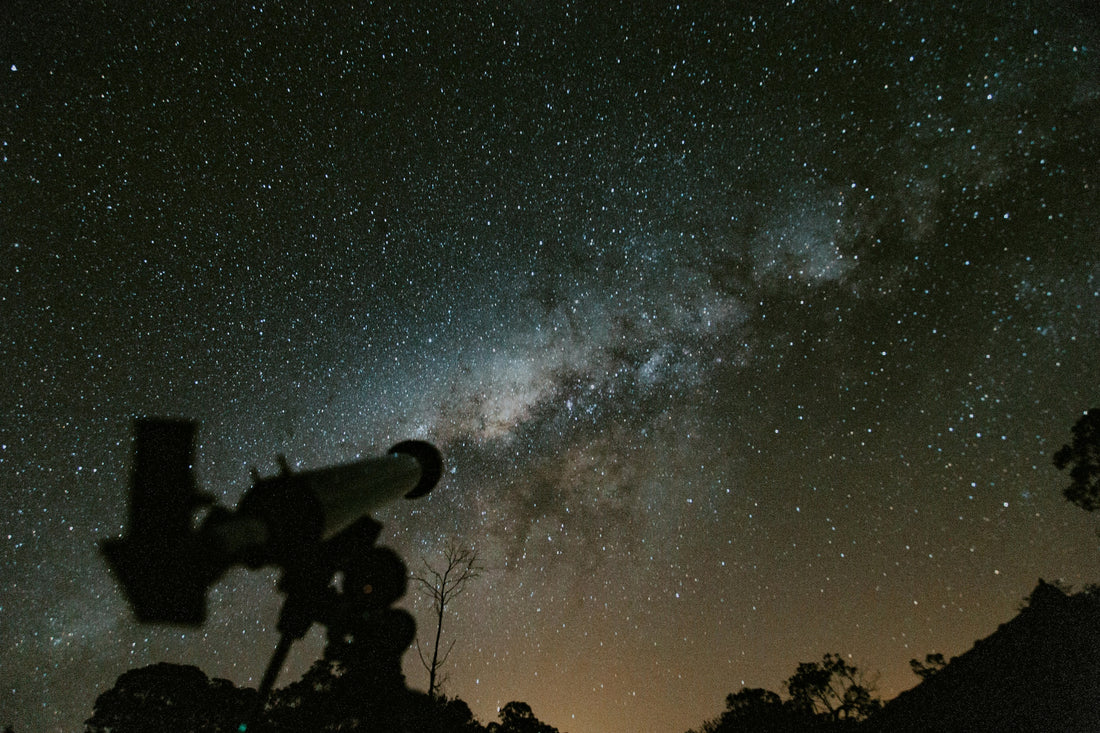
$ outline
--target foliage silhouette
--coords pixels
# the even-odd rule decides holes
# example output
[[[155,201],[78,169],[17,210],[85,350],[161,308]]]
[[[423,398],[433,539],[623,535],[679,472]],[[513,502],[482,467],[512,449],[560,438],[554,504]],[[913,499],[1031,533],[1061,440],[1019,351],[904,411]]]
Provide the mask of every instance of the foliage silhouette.
[[[1072,442],[1063,446],[1053,456],[1054,465],[1060,470],[1070,467],[1071,484],[1062,491],[1067,500],[1090,512],[1100,507],[1100,408],[1091,408],[1076,422],[1072,429],[1073,437]]]
[[[786,683],[792,704],[798,709],[835,720],[863,720],[881,707],[881,701],[872,696],[873,689],[864,682],[856,667],[847,663],[839,654],[826,653],[821,662],[808,662],[799,664],[796,672]]]
[[[513,701],[506,704],[499,712],[501,723],[491,722],[487,727],[488,733],[559,733],[556,728],[540,721],[534,715],[530,706],[524,702]]]
[[[485,728],[475,719],[468,705],[460,699],[430,698],[425,694],[391,686],[383,696],[343,675],[337,662],[321,659],[300,680],[276,692],[254,730],[266,733],[319,733],[323,731],[355,731],[359,733],[484,733]],[[86,721],[85,733],[125,733],[155,730],[159,733],[236,733],[256,698],[256,690],[238,688],[224,679],[209,680],[197,667],[160,663],[123,673],[113,688],[98,697],[92,717]],[[361,698],[356,704],[348,703],[351,697]]]
[[[807,716],[788,703],[784,702],[777,693],[761,688],[744,688],[738,692],[727,695],[726,702],[726,709],[717,719],[704,723],[700,733],[792,733],[806,730],[808,723],[812,723]]]
[[[943,669],[947,663],[942,653],[928,653],[923,662],[916,659],[911,659],[909,663],[913,673],[923,680],[928,679]]]
[[[134,733],[155,730],[171,733],[236,733],[239,724],[255,700],[255,690],[236,688],[231,682],[221,679],[210,680],[198,667],[164,663],[159,663],[122,673],[113,688],[98,696],[95,702],[93,714],[85,723],[85,733]]]
[[[459,698],[448,698],[441,696],[430,698],[431,706],[436,712],[436,717],[441,725],[441,729],[450,733],[484,733],[485,728],[477,721],[467,703]]]
[[[846,731],[858,728],[881,707],[881,701],[873,696],[873,688],[864,681],[858,669],[844,660],[839,654],[825,654],[821,662],[806,662],[799,665],[795,673],[786,682],[789,698],[784,701],[777,693],[761,688],[744,688],[738,692],[729,694],[726,699],[726,710],[716,718],[705,722],[697,733],[799,733],[817,731]]]
[[[325,731],[354,731],[358,733],[484,733],[484,729],[474,717],[468,705],[460,699],[433,698],[424,693],[410,690],[404,687],[390,687],[385,695],[378,695],[375,690],[362,686],[337,671],[338,666],[322,660],[315,665],[300,682],[278,691],[274,698],[265,732],[276,733],[319,733]]]

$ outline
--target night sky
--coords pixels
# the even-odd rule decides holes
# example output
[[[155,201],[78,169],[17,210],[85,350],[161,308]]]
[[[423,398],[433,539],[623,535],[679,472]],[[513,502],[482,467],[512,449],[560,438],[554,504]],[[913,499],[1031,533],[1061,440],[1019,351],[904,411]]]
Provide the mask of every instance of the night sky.
[[[4,521],[0,574],[0,722],[24,731],[79,731],[95,700],[125,670],[159,661],[196,664],[209,674],[256,686],[277,640],[275,572],[233,571],[210,593],[210,617],[202,629],[137,626],[96,545],[125,531],[133,417],[162,414],[200,420],[198,480],[230,507],[250,485],[248,467],[275,474],[277,453],[305,469],[377,454],[407,437],[434,441],[448,461],[444,480],[428,499],[386,507],[382,540],[413,565],[439,557],[449,538],[477,547],[487,570],[454,605],[445,633],[457,638],[444,691],[464,698],[484,723],[508,700],[526,700],[539,718],[569,733],[679,733],[717,714],[741,684],[778,690],[800,663],[837,650],[870,675],[884,698],[916,684],[907,660],[936,651],[953,657],[1012,617],[1040,577],[1079,586],[1100,580],[1100,521],[1060,497],[1069,480],[1050,463],[1083,410],[1100,405],[1100,25],[1090,2],[733,3],[397,2],[301,13],[285,4],[45,3],[17,0],[0,27],[0,493]],[[294,649],[280,683],[296,679],[321,652],[318,628]],[[428,685],[412,650],[405,661],[410,687]],[[411,590],[405,602],[426,628],[429,606]]]

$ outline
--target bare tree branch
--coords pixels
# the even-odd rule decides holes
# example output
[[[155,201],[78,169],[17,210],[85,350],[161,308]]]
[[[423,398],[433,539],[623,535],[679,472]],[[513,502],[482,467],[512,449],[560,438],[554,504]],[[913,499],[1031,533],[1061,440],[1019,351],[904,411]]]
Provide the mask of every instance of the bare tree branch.
[[[447,660],[456,640],[452,640],[444,652],[440,653],[440,643],[443,632],[443,622],[447,606],[464,591],[468,583],[480,576],[484,569],[478,562],[478,554],[475,549],[458,545],[453,539],[448,542],[443,554],[442,563],[435,567],[426,560],[422,559],[423,569],[418,573],[413,573],[412,577],[425,596],[431,599],[436,625],[430,662],[421,648],[419,637],[416,643],[418,655],[423,666],[429,674],[429,684],[428,695],[437,697],[445,676],[440,675],[441,668]]]

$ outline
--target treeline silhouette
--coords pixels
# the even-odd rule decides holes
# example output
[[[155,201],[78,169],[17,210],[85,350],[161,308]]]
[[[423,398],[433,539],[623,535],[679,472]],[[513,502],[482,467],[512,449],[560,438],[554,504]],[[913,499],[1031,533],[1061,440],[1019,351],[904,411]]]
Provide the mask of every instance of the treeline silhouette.
[[[500,710],[500,721],[482,725],[464,701],[407,689],[404,684],[388,684],[361,667],[344,667],[335,661],[322,659],[315,663],[298,681],[276,691],[265,705],[259,719],[247,725],[257,702],[255,689],[239,688],[225,679],[210,679],[196,666],[160,663],[124,672],[112,688],[97,697],[93,715],[85,722],[85,733],[135,733],[155,730],[167,733],[261,733],[319,733],[323,731],[351,731],[369,733],[558,733],[557,729],[538,720],[527,703],[511,701]]]
[[[747,688],[726,697],[726,710],[690,733],[784,733],[796,731],[865,731],[869,733],[959,733],[1100,731],[1100,589],[1094,586],[1072,595],[1063,587],[1040,580],[1018,615],[960,656],[949,660],[937,652],[909,662],[920,684],[882,705],[854,667],[837,654],[826,654],[820,663],[803,663],[786,683],[786,698],[767,689]]]
[[[941,653],[909,662],[920,683],[884,705],[856,667],[838,653],[825,654],[819,662],[802,662],[785,684],[784,694],[748,687],[727,696],[725,710],[689,733],[784,733],[794,731],[868,731],[872,733],[1015,731],[1098,731],[1100,722],[1100,588],[1094,586],[1074,595],[1041,579],[1017,616],[962,655],[947,662]],[[375,550],[345,564],[345,585],[362,591],[340,593],[321,606],[329,635],[323,656],[298,680],[261,701],[256,690],[239,688],[229,681],[209,678],[196,667],[162,663],[126,672],[95,701],[93,716],[86,721],[85,733],[132,733],[155,730],[165,733],[321,733],[329,730],[373,733],[558,733],[555,728],[537,719],[526,702],[509,702],[499,713],[500,721],[482,725],[463,700],[409,690],[399,664],[416,631],[411,616],[391,606],[405,591],[406,568],[392,552]],[[1065,498],[1087,510],[1100,509],[1100,409],[1092,409],[1074,425],[1074,440],[1053,457],[1058,469],[1073,467]]]
[[[688,733],[732,733],[744,731],[772,731],[776,732],[799,731],[841,731],[854,730],[882,707],[882,703],[873,693],[873,688],[865,682],[857,667],[846,661],[840,654],[827,653],[820,662],[807,662],[799,664],[796,671],[785,683],[787,698],[764,688],[744,688],[739,692],[729,694],[726,699],[726,710],[717,717],[704,723],[698,730]]]
[[[256,702],[256,690],[238,687],[225,679],[210,679],[196,666],[160,663],[128,671],[119,677],[114,687],[97,697],[93,715],[85,723],[85,733],[135,733],[155,730],[167,733],[238,733],[243,730],[272,733],[318,733],[322,731],[341,731],[403,733],[557,733],[557,729],[538,720],[527,703],[510,701],[500,712],[500,721],[481,725],[465,702],[457,698],[435,697],[400,686],[383,689],[364,686],[362,678],[341,672],[333,663],[321,660],[299,680],[273,694],[260,719],[243,729]]]
[[[767,733],[853,731],[875,733],[921,731],[1100,731],[1100,589],[1093,587],[1072,595],[1063,587],[1040,580],[1016,617],[951,661],[936,653],[909,662],[920,684],[884,704],[854,664],[838,653],[825,654],[820,661],[800,663],[780,692],[747,687],[726,697],[726,709],[687,733]],[[539,720],[526,702],[510,702],[501,709],[498,721],[482,724],[464,701],[408,689],[401,671],[366,654],[352,655],[347,648],[329,650],[300,679],[272,694],[251,726],[243,727],[257,708],[257,692],[221,679],[210,679],[197,667],[163,663],[128,671],[95,700],[94,713],[86,722],[85,733],[131,733],[153,730],[169,733],[321,733],[327,731],[406,733],[558,733],[556,728]]]

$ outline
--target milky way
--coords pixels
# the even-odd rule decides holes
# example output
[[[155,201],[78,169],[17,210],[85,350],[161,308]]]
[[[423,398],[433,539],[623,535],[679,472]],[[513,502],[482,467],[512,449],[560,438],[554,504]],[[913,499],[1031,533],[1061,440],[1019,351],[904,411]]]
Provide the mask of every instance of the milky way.
[[[133,417],[176,414],[201,421],[198,480],[229,506],[248,488],[250,465],[273,474],[277,453],[304,469],[374,454],[407,437],[434,441],[447,457],[445,480],[428,499],[383,510],[383,539],[415,566],[454,540],[477,547],[487,569],[447,618],[455,644],[445,692],[465,698],[484,723],[508,700],[527,700],[540,718],[570,733],[686,730],[721,711],[725,695],[745,685],[778,689],[799,663],[838,650],[871,675],[885,698],[915,684],[908,659],[959,654],[1010,617],[1040,577],[1081,585],[1100,580],[1095,519],[1065,502],[1051,458],[1082,411],[1100,404],[1095,372],[1100,336],[1097,24],[1088,3],[854,5],[793,2],[744,11],[735,4],[399,4],[301,13],[280,5],[120,10],[86,6],[61,14],[22,2],[6,23],[0,86],[0,306],[5,384],[0,443],[4,523],[0,722],[24,730],[74,731],[123,670],[161,660],[197,664],[208,674],[255,686],[277,639],[275,573],[233,571],[210,594],[210,618],[201,630],[137,626],[96,547],[124,530]],[[322,650],[317,630],[295,648],[281,682],[297,677]],[[404,666],[411,687],[427,686],[413,653]],[[411,593],[404,602],[425,624],[429,604]]]

